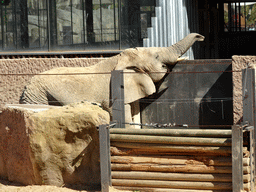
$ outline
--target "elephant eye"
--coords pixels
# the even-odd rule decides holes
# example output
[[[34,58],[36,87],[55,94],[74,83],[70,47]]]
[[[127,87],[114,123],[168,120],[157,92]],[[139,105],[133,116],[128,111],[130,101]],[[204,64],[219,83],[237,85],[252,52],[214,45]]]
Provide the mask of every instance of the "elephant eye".
[[[167,68],[166,64],[162,64],[163,69],[164,68]]]

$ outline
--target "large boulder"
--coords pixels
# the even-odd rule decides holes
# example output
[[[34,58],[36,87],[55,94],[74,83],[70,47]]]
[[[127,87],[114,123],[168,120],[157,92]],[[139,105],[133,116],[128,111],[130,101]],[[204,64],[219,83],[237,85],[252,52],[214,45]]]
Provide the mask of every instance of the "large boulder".
[[[5,107],[0,115],[0,177],[13,181],[19,182],[26,185],[37,184],[45,184],[59,186],[65,185],[80,184],[93,187],[100,186],[99,140],[97,126],[109,123],[109,114],[98,106],[85,102],[83,103],[75,104],[62,107],[57,107],[26,105],[14,105]]]

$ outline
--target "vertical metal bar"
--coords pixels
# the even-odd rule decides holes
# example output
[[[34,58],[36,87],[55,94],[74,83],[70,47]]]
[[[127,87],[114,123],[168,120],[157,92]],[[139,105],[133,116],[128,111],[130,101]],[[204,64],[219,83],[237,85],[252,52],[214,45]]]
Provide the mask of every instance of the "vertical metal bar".
[[[247,29],[246,24],[247,26],[246,22],[247,20],[246,13],[246,2],[244,2],[244,8],[245,22],[245,32]]]
[[[148,38],[144,38],[143,41],[143,47],[149,47],[149,39]]]
[[[116,42],[116,14],[115,7],[116,7],[115,3],[116,4],[115,0],[113,0],[113,7],[114,11],[113,9],[114,14],[113,12],[114,16],[113,19],[114,17],[114,36],[115,38],[114,38]]]
[[[235,31],[237,31],[237,3],[235,1],[234,5],[235,3]]]
[[[41,43],[40,42],[41,38],[40,27],[40,1],[38,1],[38,28],[39,32],[38,30],[39,36],[39,49],[41,47]]]
[[[159,39],[158,31],[157,18],[155,17],[150,18],[152,19],[152,30],[153,28],[152,33],[153,31],[152,46],[154,47],[158,47],[158,43]]]
[[[251,126],[256,126],[256,120],[255,122],[256,117],[255,110],[256,105],[255,102],[256,97],[255,82],[255,77],[256,77],[255,73],[255,69],[253,69],[247,68],[242,71],[242,77],[243,85],[242,89],[243,95],[243,119],[244,123],[248,123]],[[251,162],[251,188],[254,188],[255,182],[254,184],[255,170],[255,139],[256,141],[255,129],[250,132],[250,154],[253,156],[250,158]]]
[[[101,34],[101,43],[103,40],[103,32],[102,19],[102,0],[100,0],[100,22],[101,30],[100,28]]]
[[[110,158],[109,152],[110,154],[109,139],[109,129],[107,125],[100,125],[99,128],[99,134],[100,152],[100,161],[101,179],[101,192],[109,192],[110,180],[111,180],[110,163]]]
[[[52,50],[51,49],[51,44],[50,41],[51,43],[50,29],[50,8],[49,1],[51,0],[47,0],[47,31],[48,45],[48,51]]]
[[[150,27],[147,29],[149,42],[148,47],[153,47],[153,45],[152,41],[153,37],[152,33],[153,29],[154,28]]]
[[[112,106],[112,111],[113,121],[117,123],[116,126],[116,127],[121,128],[125,128],[125,121],[124,102],[124,84],[123,71],[117,70],[111,72],[111,101],[110,105]]]
[[[249,134],[250,134],[250,179],[251,177],[250,183],[250,187],[251,191],[256,191],[254,190],[255,188],[255,137],[254,139],[255,133],[255,128],[254,126],[253,130],[251,130]]]
[[[157,7],[155,8],[156,10],[156,14],[158,26],[158,30],[159,42],[158,46],[161,47],[163,47],[163,40],[164,42],[163,35],[163,26],[162,11],[162,7]]]
[[[241,3],[239,1],[239,30],[241,33]]]
[[[166,47],[171,45],[174,44],[173,37],[177,35],[175,35],[175,31],[177,24],[176,26],[175,20],[176,16],[174,8],[175,6],[175,2],[172,1],[174,0],[169,0],[171,1],[166,1],[164,5],[165,5],[164,9],[165,19],[163,16],[164,26],[164,38],[166,39],[164,43],[165,48]],[[168,25],[168,29],[167,27]],[[173,27],[170,27],[171,26]]]
[[[14,15],[15,13],[14,20],[14,24],[15,38],[16,50],[18,47],[18,41],[17,26],[17,3],[13,3],[14,9]]]
[[[233,192],[239,192],[243,191],[243,132],[242,127],[238,125],[234,125],[233,127],[232,125],[232,180]]]
[[[2,40],[2,51],[4,48],[4,26],[3,13],[3,6],[0,6],[1,12],[1,26]]]
[[[71,31],[67,33],[71,33],[69,34],[67,34],[71,36],[71,44],[73,44],[73,0],[71,0],[70,4],[71,10]]]
[[[119,34],[119,50],[123,49],[122,48],[122,46],[121,42],[122,38],[120,37],[122,37],[121,24],[122,26],[121,21],[121,8],[122,8],[121,4],[121,0],[118,0],[118,20]]]
[[[86,23],[85,18],[85,13],[84,15],[85,9],[85,0],[82,0],[82,6],[83,14],[82,12],[83,18],[82,22],[83,20],[83,43],[85,47],[85,21]]]
[[[247,69],[242,70],[242,78],[243,88],[242,86],[243,94],[243,119],[244,123],[247,122],[249,123],[247,124],[254,126],[254,116],[253,118],[254,112],[254,105],[255,105],[253,101],[253,89],[256,89],[252,87],[253,85],[253,81],[255,81],[256,80],[251,78],[253,78],[253,71],[255,70],[251,69],[247,68]]]

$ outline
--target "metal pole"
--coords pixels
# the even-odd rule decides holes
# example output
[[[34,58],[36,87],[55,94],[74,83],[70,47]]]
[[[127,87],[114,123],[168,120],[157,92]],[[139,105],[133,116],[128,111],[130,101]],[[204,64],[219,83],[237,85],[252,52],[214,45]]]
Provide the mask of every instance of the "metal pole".
[[[256,97],[255,80],[256,76],[255,73],[255,69],[245,68],[242,72],[243,88],[242,86],[243,92],[243,118],[243,122],[248,124],[250,126],[256,127],[256,120],[255,122],[256,116],[255,110],[256,106]],[[252,146],[250,148],[250,154],[252,154],[251,163],[251,188],[254,188],[255,165],[255,139],[256,141],[255,129],[251,131],[250,132],[250,137],[251,137],[250,141]]]
[[[232,180],[233,192],[239,192],[243,191],[243,131],[242,126],[238,125],[234,125],[233,127],[232,125]]]
[[[73,10],[72,12],[73,6],[73,0],[71,0],[70,4],[71,8],[71,31],[67,33],[70,33],[71,37],[71,44],[73,44]]]
[[[99,134],[100,152],[100,161],[101,179],[101,192],[109,192],[109,186],[111,185],[111,181],[110,160],[110,150],[109,142],[110,144],[109,137],[109,127],[106,125],[100,125],[99,128]]]
[[[123,49],[122,48],[122,46],[121,42],[122,38],[121,39],[122,34],[120,33],[122,33],[121,28],[121,6],[122,8],[121,4],[121,0],[118,0],[118,21],[119,35],[119,50]]]
[[[119,128],[125,128],[125,122],[124,103],[124,88],[123,71],[117,70],[111,72],[111,100],[112,112],[113,120],[116,124],[117,122],[116,127]]]
[[[47,0],[47,29],[48,43],[48,51],[52,50],[51,49],[50,40],[51,40],[50,37],[50,10],[49,1],[51,0]]]

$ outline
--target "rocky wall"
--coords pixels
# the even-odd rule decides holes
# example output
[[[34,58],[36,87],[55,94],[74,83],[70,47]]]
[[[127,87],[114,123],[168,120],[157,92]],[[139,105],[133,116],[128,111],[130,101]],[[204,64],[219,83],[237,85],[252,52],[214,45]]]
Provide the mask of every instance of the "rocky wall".
[[[241,122],[242,120],[243,114],[243,110],[242,91],[242,69],[245,69],[249,63],[250,64],[256,63],[256,56],[233,56],[232,59],[232,70],[234,71],[233,74],[233,112],[234,124],[237,124]]]
[[[27,85],[31,78],[36,74],[49,70],[53,68],[62,67],[84,67],[92,65],[104,59],[105,58],[23,58],[21,59],[0,59],[0,110],[6,103],[11,104],[17,104],[19,101],[19,99],[25,85]]]
[[[108,124],[110,119],[109,114],[98,106],[87,102],[81,102],[81,103],[69,105],[61,107],[30,105],[13,105],[3,108],[0,114],[0,177],[26,185],[39,184],[53,185],[57,186],[80,185],[86,186],[94,188],[100,187],[100,170],[99,147],[99,137],[97,127],[102,124]]]

